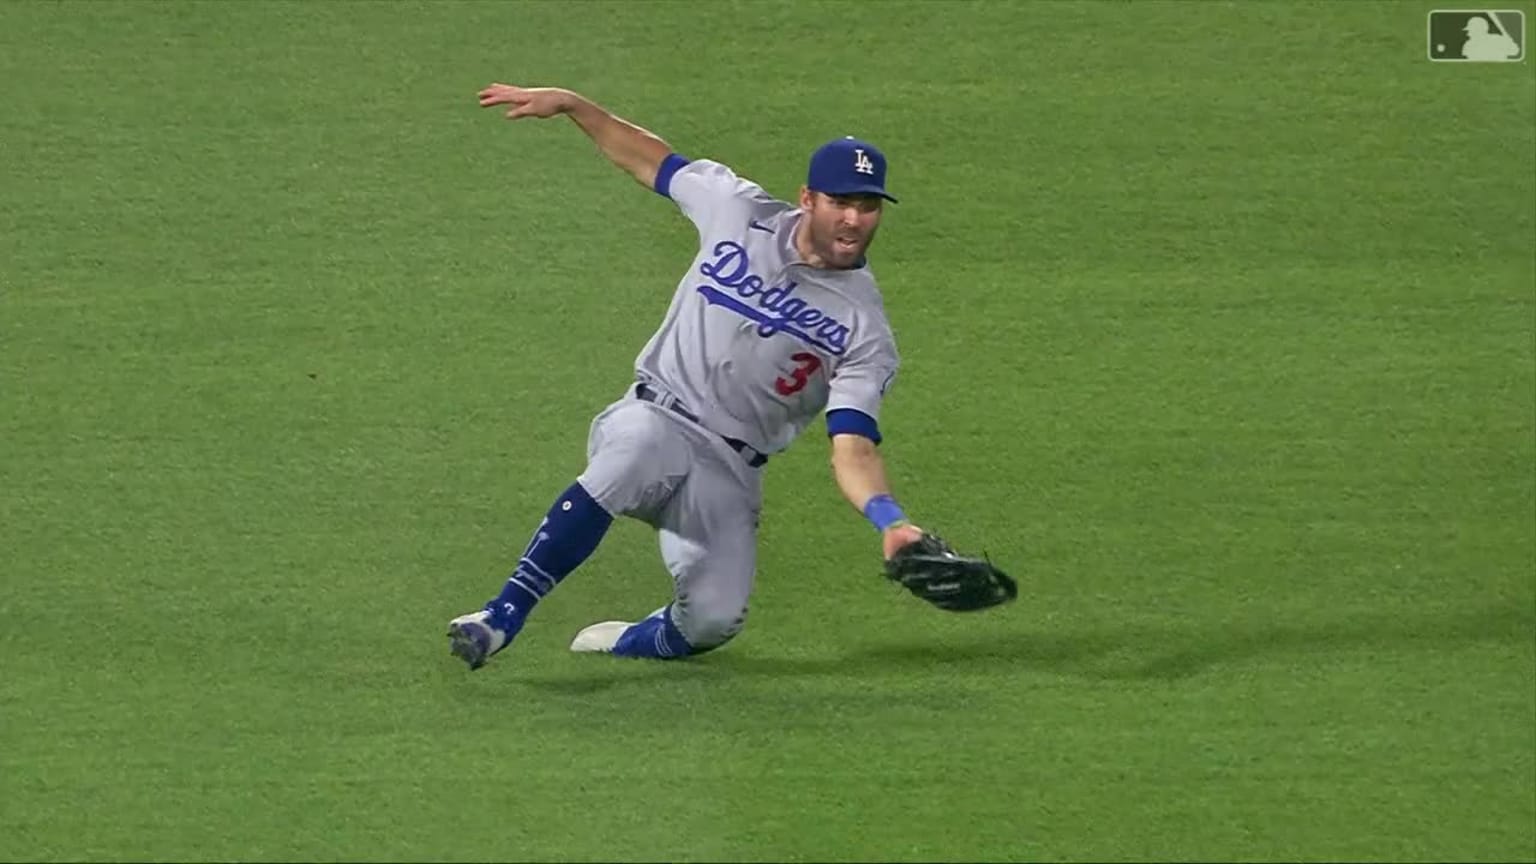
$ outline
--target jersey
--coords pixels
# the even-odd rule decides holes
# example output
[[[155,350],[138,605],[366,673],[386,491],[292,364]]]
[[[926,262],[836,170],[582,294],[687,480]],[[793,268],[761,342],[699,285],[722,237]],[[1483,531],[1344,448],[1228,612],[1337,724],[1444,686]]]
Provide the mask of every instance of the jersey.
[[[695,159],[657,182],[657,191],[670,197],[698,229],[699,250],[677,287],[663,322],[636,358],[636,377],[670,391],[713,433],[742,440],[765,455],[785,449],[820,413],[848,409],[859,413],[859,427],[877,443],[880,404],[900,365],[879,289],[867,264],[848,270],[813,268],[796,251],[794,235],[804,213],[717,162]]]

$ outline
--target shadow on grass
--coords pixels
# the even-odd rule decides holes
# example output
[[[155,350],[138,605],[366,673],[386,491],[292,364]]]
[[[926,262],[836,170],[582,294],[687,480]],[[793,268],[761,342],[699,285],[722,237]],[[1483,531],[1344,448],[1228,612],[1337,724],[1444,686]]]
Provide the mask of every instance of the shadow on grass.
[[[1229,666],[1260,658],[1423,648],[1447,648],[1476,643],[1532,644],[1536,637],[1536,611],[1504,607],[1407,616],[1355,615],[1297,623],[1279,621],[1253,626],[1200,626],[1133,629],[1119,628],[1077,632],[1025,632],[979,636],[970,642],[937,644],[917,639],[861,645],[820,657],[771,657],[727,649],[679,663],[658,663],[593,656],[590,672],[526,679],[527,685],[554,693],[579,696],[598,693],[616,685],[644,687],[661,679],[701,681],[730,676],[794,677],[823,675],[868,677],[929,671],[943,673],[1003,667],[1105,680],[1177,680],[1197,675],[1214,667]]]
[[[628,658],[617,658],[606,656],[580,657],[576,662],[582,669],[575,673],[567,669],[559,673],[537,674],[519,678],[520,683],[549,693],[570,696],[586,696],[601,693],[615,686],[646,688],[658,682],[673,682],[704,677],[720,671],[694,660],[667,663]]]
[[[1505,607],[1411,616],[1359,615],[1303,622],[1276,621],[1258,625],[1200,626],[1062,634],[1026,633],[936,648],[909,643],[875,645],[854,654],[869,663],[928,664],[1002,664],[1102,679],[1172,680],[1190,677],[1217,666],[1233,665],[1254,659],[1289,655],[1329,654],[1410,648],[1446,648],[1473,643],[1531,644],[1536,638],[1536,613]]]

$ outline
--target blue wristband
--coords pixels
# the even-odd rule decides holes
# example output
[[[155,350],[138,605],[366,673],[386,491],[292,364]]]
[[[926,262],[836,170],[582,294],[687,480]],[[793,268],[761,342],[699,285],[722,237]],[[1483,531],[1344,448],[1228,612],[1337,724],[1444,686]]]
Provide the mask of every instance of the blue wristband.
[[[905,521],[906,517],[900,506],[890,494],[880,494],[871,498],[864,507],[863,513],[870,522],[882,533],[895,523]]]

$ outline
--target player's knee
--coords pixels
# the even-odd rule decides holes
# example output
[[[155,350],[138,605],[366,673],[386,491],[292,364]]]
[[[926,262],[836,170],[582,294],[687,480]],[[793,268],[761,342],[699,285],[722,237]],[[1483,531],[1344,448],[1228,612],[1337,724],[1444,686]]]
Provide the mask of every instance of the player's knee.
[[[638,488],[625,482],[625,477],[612,471],[596,470],[590,466],[577,477],[577,483],[587,490],[590,497],[609,513],[616,516],[627,514],[638,502],[640,497]]]
[[[736,603],[727,604],[690,602],[687,598],[681,598],[674,604],[673,615],[674,623],[696,654],[722,646],[739,633],[744,626],[747,610],[744,605]]]
[[[663,504],[675,483],[672,478],[655,470],[655,466],[646,464],[644,460],[625,453],[603,455],[589,462],[587,469],[579,475],[578,481],[596,502],[612,515],[631,515],[644,516]]]
[[[675,445],[675,432],[666,426],[666,422],[641,406],[600,418],[594,425],[594,432],[589,446],[588,463],[578,480],[596,502],[611,514],[636,516],[646,521],[666,502],[688,471],[688,452]]]

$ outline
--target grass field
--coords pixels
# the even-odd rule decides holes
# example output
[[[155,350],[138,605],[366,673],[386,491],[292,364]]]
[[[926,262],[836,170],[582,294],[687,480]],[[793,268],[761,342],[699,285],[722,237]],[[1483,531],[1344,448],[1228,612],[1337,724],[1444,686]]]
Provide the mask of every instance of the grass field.
[[[38,3],[0,2],[0,859],[11,860],[1536,860],[1536,63],[1454,65],[1425,60],[1425,3],[1188,2]],[[582,468],[588,420],[621,392],[694,247],[688,221],[607,165],[569,122],[510,124],[475,107],[474,92],[491,80],[567,85],[656,131],[689,156],[722,159],[783,197],[796,191],[809,151],[828,137],[856,133],[882,144],[896,195],[872,255],[905,362],[881,420],[897,492],[917,521],[1011,568],[1023,586],[1018,604],[971,618],[936,613],[879,578],[877,536],[835,491],[819,426],[767,468],[758,588],[748,629],[722,652],[672,665],[569,655],[566,642],[586,622],[649,612],[671,588],[648,529],[626,520],[538,612],[513,649],[473,676],[447,654],[444,622],[491,597],[552,497]]]

